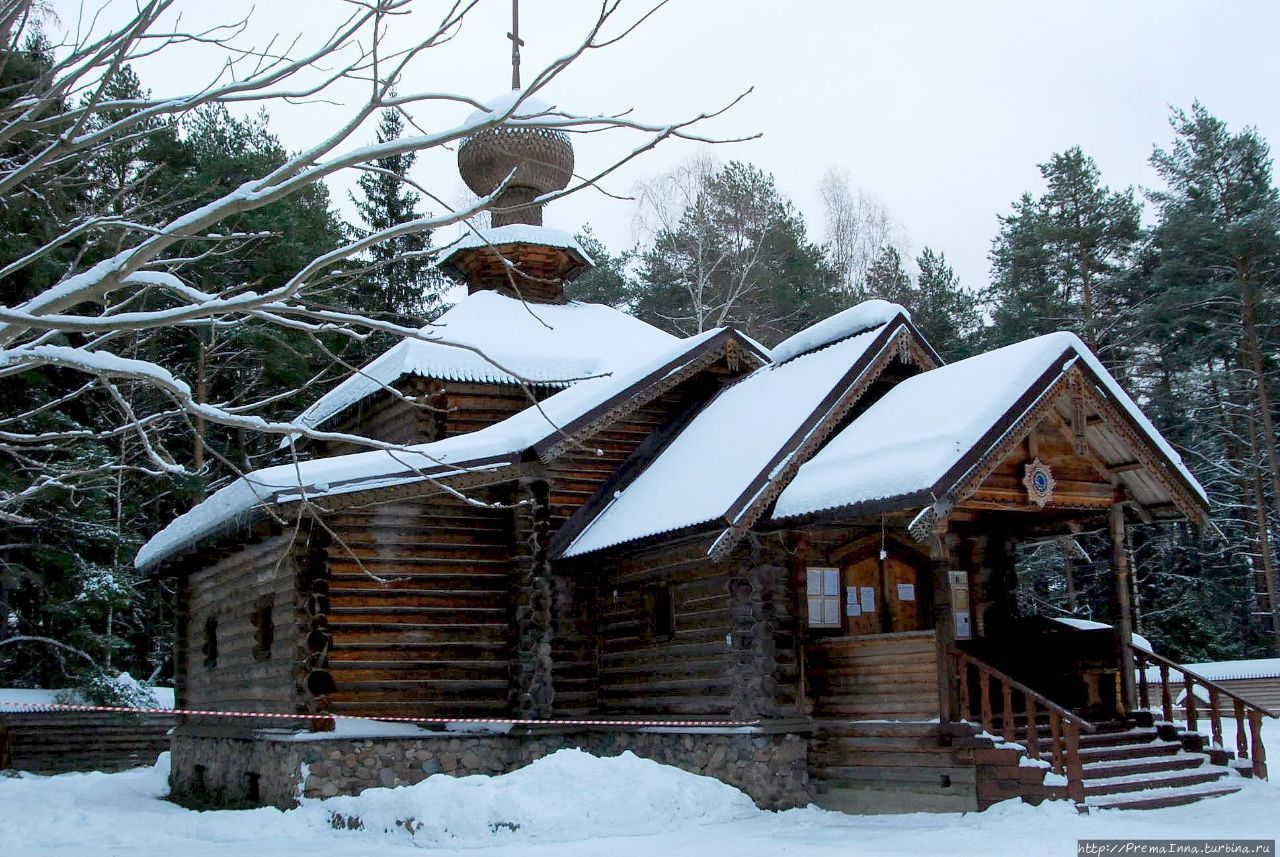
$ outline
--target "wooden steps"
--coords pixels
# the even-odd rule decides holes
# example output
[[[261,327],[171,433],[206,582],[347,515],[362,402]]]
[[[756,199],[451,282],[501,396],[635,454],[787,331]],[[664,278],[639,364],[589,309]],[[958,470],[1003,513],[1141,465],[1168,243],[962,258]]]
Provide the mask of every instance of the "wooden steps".
[[[1215,758],[1229,760],[1234,755],[1218,749],[1213,755],[1197,750],[1203,744],[1198,735],[1180,733],[1175,737],[1152,726],[1118,722],[1098,723],[1099,732],[1080,736],[1085,806],[1091,809],[1149,809],[1184,805],[1205,798],[1234,793],[1241,788],[1240,777],[1226,764],[1215,764]],[[1025,716],[1013,731],[1018,742],[1026,741]],[[1038,742],[1043,756],[1050,750],[1050,740],[1044,736]],[[1041,735],[1048,731],[1040,724]]]

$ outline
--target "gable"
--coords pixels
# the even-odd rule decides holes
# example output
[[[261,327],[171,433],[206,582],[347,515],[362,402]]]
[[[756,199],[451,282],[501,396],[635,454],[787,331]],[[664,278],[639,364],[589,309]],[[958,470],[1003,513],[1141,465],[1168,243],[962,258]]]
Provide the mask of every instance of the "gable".
[[[933,365],[932,353],[902,314],[890,322],[763,367],[724,390],[675,434],[669,443],[625,486],[616,486],[599,513],[560,539],[559,556],[577,556],[644,538],[706,524],[727,531],[712,550],[717,556],[731,548],[736,536],[745,531],[803,460],[833,431],[869,388],[896,361],[919,369]]]
[[[1073,454],[1060,459],[1068,474],[1081,477],[1078,486],[1064,484],[1080,503],[1102,504],[1101,492],[1089,475],[1089,467],[1109,485],[1112,499],[1120,488],[1152,518],[1185,516],[1200,521],[1205,517],[1208,500],[1174,451],[1082,343],[1071,334],[1050,334],[928,372],[903,382],[857,419],[804,467],[780,497],[773,518],[866,513],[927,507],[938,517],[983,490],[994,503],[1001,491],[1012,491],[1007,479],[1016,467],[1015,446],[1044,437],[1052,449],[1065,429]]]

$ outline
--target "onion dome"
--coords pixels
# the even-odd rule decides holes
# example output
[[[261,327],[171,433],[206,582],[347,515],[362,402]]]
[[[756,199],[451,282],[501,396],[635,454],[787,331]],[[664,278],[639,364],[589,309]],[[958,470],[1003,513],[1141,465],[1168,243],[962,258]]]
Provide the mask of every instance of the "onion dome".
[[[480,131],[465,140],[458,150],[458,164],[461,175],[468,187],[479,196],[489,195],[514,171],[511,181],[494,201],[491,211],[491,223],[495,227],[517,224],[542,225],[542,204],[529,204],[539,197],[566,188],[573,176],[574,154],[568,133],[527,124],[549,114],[553,108],[536,98],[527,96],[515,109],[512,116],[497,126]],[[506,114],[521,96],[521,91],[512,91],[492,100],[486,109],[475,111],[467,121],[478,124],[488,117]]]

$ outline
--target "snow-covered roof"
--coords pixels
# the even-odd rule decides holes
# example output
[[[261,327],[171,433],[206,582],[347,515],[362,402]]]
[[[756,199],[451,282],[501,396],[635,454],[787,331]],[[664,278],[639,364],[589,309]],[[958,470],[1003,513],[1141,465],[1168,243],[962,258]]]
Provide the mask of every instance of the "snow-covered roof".
[[[723,329],[714,329],[667,346],[647,360],[636,362],[631,368],[578,383],[502,421],[474,432],[394,450],[375,450],[285,464],[254,471],[220,489],[196,507],[178,517],[146,543],[135,557],[135,565],[142,569],[229,526],[245,520],[263,506],[412,483],[516,463],[524,451],[575,429],[577,424],[611,401],[637,395],[639,391],[681,369],[719,338],[734,337],[746,344],[736,333]]]
[[[456,381],[498,383],[515,383],[518,376],[529,382],[546,386],[566,386],[578,380],[623,369],[669,348],[679,339],[612,307],[589,303],[531,304],[486,289],[470,295],[443,314],[436,322],[421,329],[427,340],[404,339],[316,401],[296,418],[301,425],[314,429],[352,405],[409,375]]]
[[[875,501],[950,490],[951,486],[938,484],[1055,364],[1065,373],[1078,359],[1084,361],[1133,421],[1193,489],[1205,495],[1178,455],[1082,342],[1074,334],[1059,332],[1028,340],[926,372],[898,384],[800,468],[794,480],[780,495],[773,517],[786,518]]]
[[[706,406],[635,480],[625,488],[584,528],[564,551],[563,556],[580,555],[633,540],[717,520],[731,525],[733,516],[765,488],[757,480],[776,477],[815,423],[812,418],[823,415],[858,379],[873,357],[889,342],[882,320],[875,328],[847,337],[833,337],[834,343],[786,361],[765,366],[725,390]]]
[[[527,244],[551,247],[569,250],[576,253],[588,264],[594,264],[592,259],[573,236],[562,230],[544,226],[517,223],[503,226],[470,230],[456,241],[449,245],[449,253],[445,262],[461,251],[490,246],[495,247],[514,244]]]
[[[1267,658],[1185,664],[1186,668],[1210,681],[1223,681],[1274,678],[1280,677],[1280,658]],[[1146,674],[1149,682],[1159,682],[1159,667],[1147,667]],[[1173,671],[1174,681],[1178,680],[1179,674]]]
[[[1047,617],[1058,623],[1081,630],[1111,630],[1113,626],[1097,621],[1071,617]],[[1132,633],[1131,638],[1138,647],[1154,653],[1154,649],[1149,640],[1140,634]]]
[[[833,315],[798,332],[777,345],[770,353],[774,363],[784,363],[803,353],[817,349],[837,341],[883,325],[900,315],[910,320],[910,313],[902,306],[880,299],[874,299],[865,301]]]

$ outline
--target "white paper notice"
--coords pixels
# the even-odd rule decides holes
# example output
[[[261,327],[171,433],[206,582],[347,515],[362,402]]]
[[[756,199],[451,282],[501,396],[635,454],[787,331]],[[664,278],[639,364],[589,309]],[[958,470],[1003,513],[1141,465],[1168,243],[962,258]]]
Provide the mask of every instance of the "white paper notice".
[[[864,613],[874,613],[876,610],[875,587],[865,586],[861,588],[861,611]]]
[[[897,583],[897,596],[900,601],[915,601],[915,589],[914,584],[908,583]]]
[[[846,615],[852,617],[857,617],[862,615],[862,611],[858,599],[858,594],[857,587],[846,587]]]

